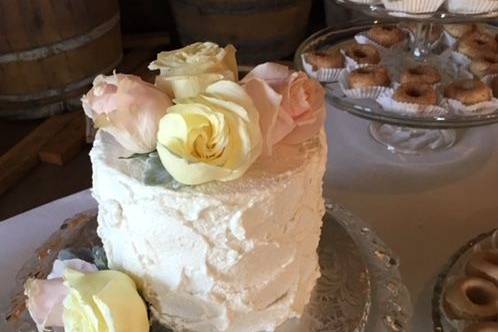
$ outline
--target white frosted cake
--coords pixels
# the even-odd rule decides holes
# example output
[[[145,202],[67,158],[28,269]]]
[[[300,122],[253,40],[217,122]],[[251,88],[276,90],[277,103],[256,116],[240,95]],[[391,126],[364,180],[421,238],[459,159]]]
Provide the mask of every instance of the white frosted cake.
[[[325,113],[323,88],[317,81],[277,63],[267,63],[257,66],[239,81],[234,47],[205,42],[193,44],[178,50],[161,52],[149,68],[160,71],[153,86],[136,76],[123,74],[101,75],[94,80],[93,87],[82,99],[83,108],[98,130],[90,153],[93,170],[93,194],[98,202],[98,234],[102,241],[108,263],[99,255],[85,262],[69,251],[54,263],[52,272],[44,279],[29,279],[25,285],[26,305],[39,332],[47,331],[47,327],[63,328],[64,332],[157,332],[157,322],[174,331],[209,332],[273,332],[291,319],[301,317],[320,273],[317,251],[325,209],[322,194],[322,181],[326,167],[327,143],[324,127]]]
[[[228,182],[213,182],[193,187],[150,186],[143,184],[144,160],[118,159],[129,154],[109,135],[103,132],[97,135],[91,155],[93,170],[93,193],[99,204],[99,235],[102,239],[111,269],[127,271],[138,283],[158,319],[170,327],[195,331],[273,331],[275,327],[287,319],[301,315],[319,273],[318,261],[316,252],[324,211],[322,195],[322,178],[325,170],[326,142],[323,132],[301,145],[279,145],[270,158],[260,158],[241,179]]]

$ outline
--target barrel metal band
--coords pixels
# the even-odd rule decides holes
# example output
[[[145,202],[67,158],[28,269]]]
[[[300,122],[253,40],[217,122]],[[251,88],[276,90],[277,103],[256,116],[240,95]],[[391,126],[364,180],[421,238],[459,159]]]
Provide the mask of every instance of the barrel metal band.
[[[67,85],[61,88],[57,89],[52,89],[43,91],[38,93],[17,95],[0,95],[0,102],[25,102],[43,99],[60,95],[63,95],[72,91],[77,90],[86,86],[90,85],[94,79],[96,75],[92,75],[81,80]],[[122,55],[120,55],[117,60],[105,68],[101,72],[106,73],[116,68],[116,66],[120,63],[122,59]]]
[[[0,63],[6,63],[24,61],[33,61],[55,55],[78,48],[99,38],[116,26],[121,18],[118,12],[111,19],[96,27],[87,33],[83,35],[72,38],[50,45],[36,48],[25,51],[9,53],[0,55]]]

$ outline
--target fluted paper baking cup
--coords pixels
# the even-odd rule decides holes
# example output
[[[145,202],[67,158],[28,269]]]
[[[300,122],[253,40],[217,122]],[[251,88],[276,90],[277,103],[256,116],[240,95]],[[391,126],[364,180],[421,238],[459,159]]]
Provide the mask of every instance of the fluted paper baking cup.
[[[449,47],[450,48],[454,48],[457,46],[458,40],[457,38],[456,38],[446,31],[444,31],[443,34],[444,42],[445,46]]]
[[[301,55],[302,59],[303,67],[306,73],[311,77],[321,82],[325,83],[336,82],[339,78],[340,74],[346,69],[319,68],[318,70],[314,70],[312,65],[307,62],[304,55]]]
[[[400,42],[399,42],[388,48],[385,47],[372,40],[367,36],[365,32],[362,32],[355,35],[355,39],[358,44],[369,44],[377,48],[381,53],[381,57],[384,57],[383,53],[390,51],[394,49],[404,49],[407,47],[408,43],[408,38]]]
[[[491,74],[484,76],[482,79],[482,80],[486,85],[490,86],[491,83],[494,78],[498,77],[498,74]]]
[[[424,105],[409,103],[400,102],[393,99],[394,90],[391,90],[381,94],[376,100],[382,107],[384,110],[392,112],[399,113],[414,115],[440,115],[448,113],[447,109],[437,105]]]
[[[449,12],[463,14],[473,14],[490,13],[498,11],[498,1],[494,0],[447,0],[446,5]]]
[[[453,99],[444,99],[443,103],[452,111],[457,114],[463,114],[461,115],[478,113],[481,114],[487,114],[496,112],[498,109],[498,99],[494,98],[492,100],[472,105],[466,105],[457,100]]]
[[[375,100],[380,95],[391,89],[390,87],[376,86],[367,87],[363,88],[357,88],[351,89],[347,80],[347,79],[351,71],[346,70],[339,76],[339,84],[343,93],[349,98],[360,99],[370,99]]]
[[[351,2],[362,4],[379,4],[382,2],[379,0],[348,0]]]
[[[451,50],[451,59],[457,64],[462,67],[467,68],[471,65],[472,61],[469,57],[462,53],[453,50],[452,52]]]
[[[381,0],[386,9],[399,12],[413,13],[417,14],[428,13],[432,13],[437,11],[441,6],[445,0]]]

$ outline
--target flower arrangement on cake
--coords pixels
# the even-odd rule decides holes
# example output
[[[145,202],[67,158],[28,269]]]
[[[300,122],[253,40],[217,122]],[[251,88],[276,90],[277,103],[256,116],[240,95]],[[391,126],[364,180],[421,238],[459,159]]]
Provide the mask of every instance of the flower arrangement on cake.
[[[96,77],[91,90],[82,98],[83,108],[99,130],[91,153],[94,175],[94,195],[99,203],[98,230],[109,262],[108,269],[98,271],[94,265],[78,260],[56,261],[53,273],[45,280],[30,279],[26,284],[27,305],[40,332],[47,327],[63,327],[66,332],[87,331],[150,331],[147,303],[154,318],[176,331],[271,331],[288,319],[301,316],[320,271],[316,252],[324,209],[321,189],[326,157],[324,91],[318,82],[279,64],[267,63],[257,66],[239,82],[234,46],[222,48],[209,41],[158,54],[148,68],[160,71],[153,85],[133,75],[117,74]]]

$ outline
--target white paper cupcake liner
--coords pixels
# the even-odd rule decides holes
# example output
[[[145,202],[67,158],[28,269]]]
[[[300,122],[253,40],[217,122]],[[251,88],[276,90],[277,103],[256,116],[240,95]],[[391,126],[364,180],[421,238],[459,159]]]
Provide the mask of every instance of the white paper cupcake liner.
[[[486,85],[490,86],[492,80],[496,77],[498,77],[498,74],[491,74],[484,76],[482,79],[482,80]]]
[[[407,37],[405,40],[398,43],[389,48],[387,48],[379,44],[372,40],[367,36],[365,32],[362,32],[355,35],[355,39],[358,44],[369,44],[375,47],[380,50],[381,56],[382,57],[386,54],[381,54],[383,53],[391,51],[395,49],[406,49],[409,40]]]
[[[453,36],[446,31],[444,31],[443,34],[444,45],[452,49],[456,47],[458,42],[458,39]]]
[[[467,68],[471,65],[472,61],[467,55],[466,57],[466,55],[454,50],[452,50],[451,53],[451,59],[458,65],[462,67]]]
[[[410,14],[411,13],[415,14],[430,13],[436,12],[442,5],[446,0],[382,0],[383,3],[386,9],[391,10],[397,12],[401,12],[397,14],[406,13]],[[403,16],[409,16],[408,14]],[[398,13],[391,13],[396,14]]]
[[[380,4],[381,2],[381,0],[348,0],[355,3],[364,4]]]
[[[336,82],[339,78],[340,74],[346,69],[335,69],[321,68],[317,70],[314,70],[312,65],[305,61],[305,55],[301,55],[302,59],[303,67],[306,73],[311,77],[321,82],[326,83]]]
[[[400,102],[393,99],[394,90],[390,90],[381,94],[376,100],[382,107],[384,110],[392,112],[414,115],[440,115],[448,113],[447,109],[437,105],[424,105],[409,103]]]
[[[370,99],[375,100],[380,95],[384,93],[389,90],[393,90],[390,87],[376,86],[367,87],[363,88],[359,88],[351,89],[347,80],[347,78],[350,73],[350,71],[345,70],[340,76],[339,80],[339,84],[343,93],[349,98],[358,99]]]
[[[447,0],[446,5],[449,12],[463,14],[473,14],[490,13],[494,12],[498,10],[498,1],[494,0]]]
[[[494,98],[490,101],[483,102],[468,106],[464,104],[457,100],[451,99],[443,99],[443,104],[447,106],[450,110],[457,114],[467,115],[469,114],[473,114],[477,113],[482,114],[495,113],[498,109],[498,99]]]

